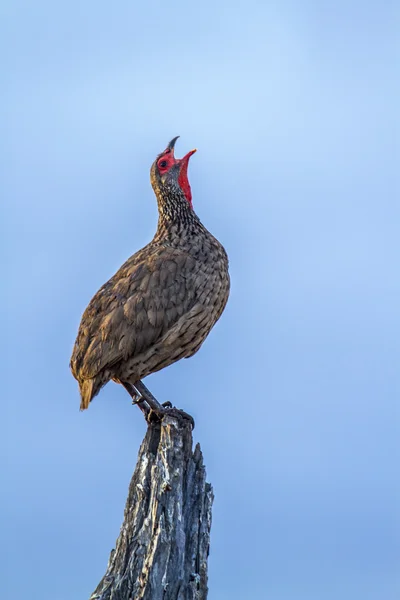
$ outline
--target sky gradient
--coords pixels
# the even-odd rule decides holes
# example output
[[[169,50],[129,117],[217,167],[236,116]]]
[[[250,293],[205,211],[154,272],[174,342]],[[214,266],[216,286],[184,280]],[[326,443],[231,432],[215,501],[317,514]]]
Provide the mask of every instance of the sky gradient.
[[[3,311],[6,341],[0,347],[3,381],[5,491],[1,496],[3,593],[6,600],[72,600],[89,597],[104,572],[122,522],[124,503],[146,424],[121,387],[109,383],[84,414],[79,413],[78,388],[67,366],[81,315],[92,295],[129,256],[149,241],[156,230],[157,210],[148,175],[152,161],[172,137],[179,135],[177,157],[197,146],[189,171],[194,207],[205,225],[225,245],[231,262],[232,293],[225,313],[198,354],[146,379],[146,383],[160,401],[170,400],[193,415],[215,497],[209,572],[209,600],[393,600],[399,598],[399,333],[400,317],[398,161],[395,133],[399,102],[395,61],[398,20],[394,2],[229,1],[213,2],[76,2],[37,2],[6,2],[0,8],[4,64],[2,178]]]

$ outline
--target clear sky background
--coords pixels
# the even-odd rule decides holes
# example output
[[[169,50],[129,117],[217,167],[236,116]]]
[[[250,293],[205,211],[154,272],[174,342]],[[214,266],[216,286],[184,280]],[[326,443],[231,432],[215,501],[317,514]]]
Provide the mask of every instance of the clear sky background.
[[[128,486],[146,423],[120,386],[109,384],[84,415],[79,412],[78,388],[67,367],[80,318],[90,298],[124,260],[150,240],[156,228],[157,208],[149,182],[150,164],[171,138],[179,134],[178,157],[197,146],[189,171],[195,209],[207,227],[224,243],[231,261],[232,292],[226,311],[199,353],[145,380],[160,401],[170,400],[193,415],[215,495],[209,575],[210,600],[393,600],[399,598],[399,422],[396,408],[399,398],[400,252],[394,121],[399,105],[395,57],[399,21],[394,2],[386,1],[169,1],[17,2],[3,1],[0,12],[4,82],[0,102],[5,119],[1,147],[2,245],[5,257],[2,274],[3,336],[1,345],[4,462],[0,512],[3,524],[1,595],[6,600],[75,600],[89,597],[104,572],[121,525]]]

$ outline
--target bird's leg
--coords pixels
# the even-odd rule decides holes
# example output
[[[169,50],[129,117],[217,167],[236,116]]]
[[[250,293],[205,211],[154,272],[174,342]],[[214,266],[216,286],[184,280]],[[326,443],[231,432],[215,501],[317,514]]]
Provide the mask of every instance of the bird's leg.
[[[146,420],[150,412],[150,409],[144,397],[137,391],[133,385],[128,382],[124,382],[120,382],[127,391],[132,398],[132,404],[138,406],[145,416]]]
[[[120,380],[120,382],[132,398],[132,405],[139,404],[145,401],[144,400],[144,399],[140,394],[133,386],[131,383],[127,382],[121,382]]]
[[[165,407],[157,401],[150,391],[140,379],[133,384],[133,386],[144,400],[146,401],[150,408],[157,416],[161,416],[165,414]]]
[[[129,393],[133,400],[132,404],[137,404],[144,414],[146,420],[148,423],[161,420],[164,415],[169,414],[173,416],[175,414],[190,421],[193,430],[195,425],[193,418],[185,412],[181,410],[173,408],[171,403],[167,402],[160,404],[141,380],[139,380],[133,384],[127,382],[119,381]]]
[[[139,380],[133,384],[134,388],[140,393],[141,397],[145,399],[146,403],[150,406],[150,410],[147,416],[147,420],[151,422],[153,413],[160,420],[164,415],[168,414],[172,415],[177,414],[182,417],[190,421],[193,430],[195,426],[194,419],[187,413],[179,409],[173,408],[171,403],[167,402],[160,404],[143,383],[141,380]]]

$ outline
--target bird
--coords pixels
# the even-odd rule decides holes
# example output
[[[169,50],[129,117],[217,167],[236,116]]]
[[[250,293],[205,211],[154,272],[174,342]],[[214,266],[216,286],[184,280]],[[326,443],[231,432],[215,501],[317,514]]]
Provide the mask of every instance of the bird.
[[[122,384],[147,417],[153,412],[160,416],[173,405],[159,403],[141,380],[183,358],[189,358],[198,351],[225,308],[229,297],[230,285],[228,256],[223,246],[203,225],[193,208],[192,193],[188,178],[189,159],[197,150],[192,150],[179,160],[174,153],[177,135],[156,158],[150,170],[150,180],[158,204],[158,221],[156,233],[149,243],[130,257],[93,297],[82,316],[70,363],[72,373],[79,385],[81,401],[80,410],[86,410],[93,399],[110,380]]]

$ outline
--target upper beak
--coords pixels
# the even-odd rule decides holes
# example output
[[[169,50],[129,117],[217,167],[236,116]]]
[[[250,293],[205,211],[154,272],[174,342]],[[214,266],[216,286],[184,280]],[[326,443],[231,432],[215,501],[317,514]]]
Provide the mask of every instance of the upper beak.
[[[170,150],[173,154],[176,142],[180,136],[177,136],[171,140],[167,146],[166,150]]]

